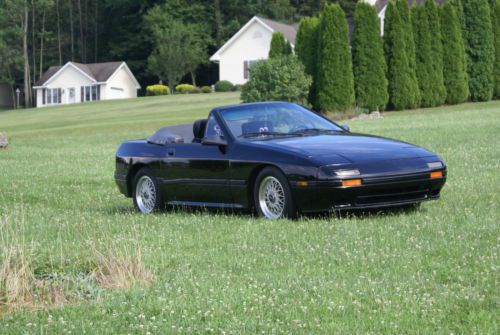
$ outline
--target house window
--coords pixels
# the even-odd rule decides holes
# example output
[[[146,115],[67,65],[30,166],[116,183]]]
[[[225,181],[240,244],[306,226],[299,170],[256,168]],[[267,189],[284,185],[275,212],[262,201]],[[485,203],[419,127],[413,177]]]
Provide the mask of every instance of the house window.
[[[55,104],[60,104],[61,102],[61,95],[62,91],[61,88],[49,88],[44,90],[43,96],[44,100],[44,104],[48,105]]]
[[[257,62],[259,61],[257,60],[251,60],[247,61],[244,61],[244,79],[248,79],[249,77],[249,70],[251,66]]]
[[[83,102],[100,100],[100,86],[96,85],[94,86],[82,86],[81,89],[81,101]]]

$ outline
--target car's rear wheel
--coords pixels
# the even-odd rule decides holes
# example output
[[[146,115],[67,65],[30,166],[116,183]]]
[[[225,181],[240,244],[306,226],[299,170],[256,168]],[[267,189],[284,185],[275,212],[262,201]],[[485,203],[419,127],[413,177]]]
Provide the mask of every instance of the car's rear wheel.
[[[161,195],[159,189],[157,179],[149,168],[143,168],[139,170],[134,179],[133,199],[135,207],[138,211],[142,213],[147,214],[160,210],[163,204]]]
[[[254,204],[258,215],[268,219],[293,218],[297,218],[297,210],[294,202],[289,184],[286,178],[278,169],[271,167],[266,167],[258,174],[254,187]]]

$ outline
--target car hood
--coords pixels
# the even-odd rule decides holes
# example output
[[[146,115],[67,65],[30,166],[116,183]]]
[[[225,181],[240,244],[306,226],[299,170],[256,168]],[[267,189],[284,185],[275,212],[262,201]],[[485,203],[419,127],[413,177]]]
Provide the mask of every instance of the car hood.
[[[354,164],[378,161],[420,158],[424,157],[435,156],[435,154],[427,150],[411,144],[380,137],[358,134],[349,133],[347,134],[325,135],[281,138],[273,139],[259,142],[263,145],[285,150],[290,151],[305,156],[320,165],[341,164]]]

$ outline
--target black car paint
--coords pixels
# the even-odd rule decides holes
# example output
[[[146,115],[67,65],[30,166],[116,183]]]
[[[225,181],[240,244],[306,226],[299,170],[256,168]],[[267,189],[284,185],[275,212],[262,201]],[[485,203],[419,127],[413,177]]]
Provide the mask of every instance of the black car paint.
[[[347,132],[290,137],[273,137],[251,140],[234,139],[220,116],[220,111],[229,108],[238,108],[243,105],[217,108],[211,111],[221,126],[227,145],[220,146],[197,143],[171,143],[163,145],[149,143],[145,140],[128,141],[121,144],[116,154],[116,165],[115,180],[121,192],[131,197],[133,176],[140,168],[147,165],[158,179],[164,200],[171,205],[185,205],[233,208],[250,208],[253,204],[253,183],[259,171],[266,166],[273,166],[281,170],[290,182],[295,203],[301,212],[320,212],[338,209],[379,207],[410,204],[438,198],[447,178],[443,160],[435,154],[425,149],[406,143],[380,137]],[[323,166],[333,166],[345,169],[359,169],[363,185],[355,187],[342,187],[340,177],[322,174]],[[427,163],[438,161],[443,163],[443,178],[431,179]],[[308,186],[297,186],[299,181],[306,181]]]

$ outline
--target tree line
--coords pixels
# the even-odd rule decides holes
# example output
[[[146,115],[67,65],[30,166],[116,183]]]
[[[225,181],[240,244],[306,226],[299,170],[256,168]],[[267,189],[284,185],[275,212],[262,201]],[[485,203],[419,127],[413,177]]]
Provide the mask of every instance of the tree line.
[[[407,0],[388,1],[385,16],[383,37],[380,36],[380,23],[375,8],[365,3],[358,3],[354,15],[354,29],[351,45],[349,41],[348,27],[343,9],[337,5],[327,5],[318,17],[308,17],[301,20],[297,34],[296,53],[304,65],[305,72],[313,78],[308,95],[309,102],[316,110],[324,112],[345,111],[357,106],[371,111],[389,109],[396,110],[438,106],[445,103],[454,104],[468,101],[487,101],[500,96],[500,0],[449,0],[442,6],[437,6],[434,0],[428,0],[423,4],[409,6]]]
[[[329,2],[340,3],[347,13],[352,13],[356,0],[158,0],[1,0],[0,5],[0,82],[10,84],[13,92],[17,86],[27,93],[24,98],[26,107],[31,105],[31,87],[50,66],[61,65],[69,61],[85,63],[112,61],[126,61],[142,85],[157,82],[159,78],[167,82],[184,80],[194,82],[198,79],[201,84],[213,84],[217,77],[217,66],[208,62],[209,56],[215,51],[255,14],[284,22],[297,22],[302,17],[315,15]],[[182,67],[160,67],[162,57],[180,57],[182,51]],[[164,49],[165,42],[178,43],[181,38],[184,42],[179,49]],[[172,50],[178,51],[170,56]]]

